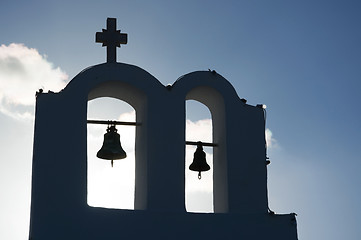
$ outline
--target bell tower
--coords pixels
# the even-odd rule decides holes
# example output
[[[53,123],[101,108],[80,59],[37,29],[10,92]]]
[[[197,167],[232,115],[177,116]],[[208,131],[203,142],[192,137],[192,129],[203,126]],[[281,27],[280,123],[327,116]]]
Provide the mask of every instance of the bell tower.
[[[127,36],[116,29],[116,19],[108,18],[107,28],[96,34],[96,41],[107,47],[107,62],[87,68],[74,77],[64,89],[57,93],[38,93],[36,101],[36,113],[34,135],[30,235],[29,239],[37,240],[92,239],[142,239],[146,238],[173,239],[269,239],[291,240],[297,239],[297,230],[295,214],[275,214],[269,210],[267,192],[267,168],[264,109],[260,106],[253,106],[240,99],[232,85],[218,73],[209,71],[197,71],[183,75],[170,86],[164,86],[152,75],[138,66],[116,62],[116,47],[127,43]],[[112,97],[127,102],[136,110],[135,169],[135,190],[134,210],[100,208],[87,206],[87,123],[87,102],[100,97]],[[185,165],[185,144],[189,144],[185,138],[185,100],[196,100],[209,107],[213,121],[213,139],[211,144],[214,148],[213,183],[214,213],[190,213],[185,211]],[[172,171],[165,171],[161,166],[171,166]]]

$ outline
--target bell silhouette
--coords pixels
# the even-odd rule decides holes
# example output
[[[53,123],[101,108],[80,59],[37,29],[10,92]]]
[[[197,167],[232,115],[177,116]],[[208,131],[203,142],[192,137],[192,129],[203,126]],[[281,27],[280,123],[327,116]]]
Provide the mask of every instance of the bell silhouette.
[[[201,179],[201,172],[210,170],[210,166],[207,164],[206,159],[206,155],[204,151],[203,150],[202,143],[200,142],[197,143],[197,148],[194,154],[194,158],[192,163],[189,167],[190,170],[199,172],[198,177],[198,179]]]
[[[126,153],[123,149],[120,142],[120,136],[117,132],[117,130],[114,125],[111,126],[107,128],[107,133],[104,134],[104,140],[103,144],[101,148],[97,153],[97,157],[103,159],[107,160],[111,160],[111,164],[113,168],[113,160],[126,158]]]

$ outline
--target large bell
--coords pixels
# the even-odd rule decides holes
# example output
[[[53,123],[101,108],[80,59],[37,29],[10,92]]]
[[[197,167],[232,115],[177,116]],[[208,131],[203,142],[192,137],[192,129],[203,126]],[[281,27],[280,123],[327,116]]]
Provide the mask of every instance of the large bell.
[[[120,136],[117,132],[117,130],[114,125],[111,126],[107,128],[107,133],[104,134],[104,140],[103,144],[101,148],[97,153],[97,157],[102,159],[111,160],[111,164],[113,168],[113,160],[126,158],[126,153],[123,149],[120,142]]]
[[[206,155],[204,151],[203,150],[202,143],[198,141],[197,148],[194,154],[194,158],[192,163],[189,167],[190,170],[194,171],[198,171],[198,179],[201,179],[201,172],[210,170],[210,166],[207,164],[206,159]]]

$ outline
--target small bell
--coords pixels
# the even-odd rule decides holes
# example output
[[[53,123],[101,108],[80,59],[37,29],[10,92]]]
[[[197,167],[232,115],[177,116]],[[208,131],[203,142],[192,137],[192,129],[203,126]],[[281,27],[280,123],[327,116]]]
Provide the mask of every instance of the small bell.
[[[206,155],[204,151],[203,150],[202,143],[200,142],[197,143],[197,148],[194,154],[194,158],[192,163],[189,167],[190,170],[194,171],[198,171],[198,179],[201,179],[201,172],[210,170],[210,166],[207,164],[206,159]]]
[[[117,130],[114,125],[111,126],[107,128],[107,133],[104,134],[104,140],[103,144],[101,148],[97,153],[97,157],[102,159],[111,160],[111,164],[113,168],[113,160],[126,158],[126,153],[123,149],[120,142],[120,136],[117,132]]]

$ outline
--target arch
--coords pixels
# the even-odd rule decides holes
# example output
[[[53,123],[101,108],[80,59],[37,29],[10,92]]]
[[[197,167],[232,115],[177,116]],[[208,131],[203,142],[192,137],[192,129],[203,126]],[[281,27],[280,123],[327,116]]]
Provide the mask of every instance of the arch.
[[[87,189],[88,193],[87,200],[88,205],[94,207],[101,207],[117,209],[125,209],[134,210],[135,168],[135,126],[128,126],[120,125],[116,126],[120,138],[121,144],[127,155],[127,157],[118,161],[114,161],[114,165],[112,168],[110,161],[101,160],[96,156],[103,143],[103,136],[106,131],[107,125],[92,124],[88,124],[87,129]],[[135,109],[125,102],[115,98],[102,97],[88,101],[88,119],[128,121],[135,122]]]
[[[198,179],[198,172],[189,171],[189,167],[193,160],[195,149],[196,151],[196,146],[192,145],[186,145],[185,172],[185,204],[187,212],[206,213],[214,213],[213,204],[213,147],[203,147],[203,149],[206,154],[206,159],[207,163],[210,167],[210,171],[202,172],[201,180]],[[194,142],[200,141],[209,143],[212,142],[212,125],[211,114],[207,106],[198,101],[190,100],[186,100],[186,140]],[[199,111],[203,114],[198,115]]]
[[[227,163],[226,144],[225,113],[224,100],[220,93],[216,90],[211,87],[207,86],[198,86],[189,91],[185,98],[188,100],[195,100],[200,102],[207,106],[211,113],[212,121],[212,142],[217,144],[218,146],[213,148],[213,198],[214,212],[228,212],[227,174]]]
[[[213,161],[214,167],[213,174],[213,197],[214,213],[223,213],[228,212],[228,181],[227,170],[228,166],[227,159],[227,149],[226,109],[226,101],[234,99],[239,99],[234,89],[227,80],[218,74],[207,71],[200,71],[196,72],[190,73],[179,78],[174,84],[174,91],[177,91],[186,100],[195,100],[204,104],[211,111],[212,121],[213,142],[219,145],[213,149]]]
[[[138,67],[132,65],[120,63],[113,63],[111,64],[102,64],[91,67],[84,70],[75,77],[66,87],[62,92],[69,98],[68,101],[78,102],[79,105],[76,111],[82,113],[82,128],[86,129],[86,107],[88,101],[102,97],[112,97],[123,101],[132,106],[136,112],[136,121],[142,125],[136,127],[135,162],[135,193],[134,210],[146,209],[148,205],[148,142],[147,123],[146,119],[148,118],[150,109],[149,108],[148,100],[153,98],[165,88],[159,81],[146,71]]]
[[[265,142],[264,137],[264,118],[262,109],[247,104],[241,101],[232,85],[227,80],[217,73],[209,71],[197,71],[185,75],[179,78],[173,85],[172,91],[178,95],[180,101],[190,99],[199,101],[206,105],[210,110],[212,115],[213,131],[213,142],[219,144],[214,149],[214,188],[213,192],[214,196],[214,213],[239,212],[267,212],[267,193],[264,161],[265,157],[264,146]],[[252,176],[248,174],[254,172]]]
[[[88,97],[88,101],[102,97],[112,97],[127,103],[135,109],[136,115],[136,123],[145,123],[144,119],[146,115],[146,94],[141,90],[125,80],[129,80],[133,78],[125,73],[117,76],[123,76],[122,79],[116,79],[112,80],[102,79],[103,81],[94,86],[89,92]],[[138,210],[146,208],[147,204],[147,159],[146,150],[147,144],[145,136],[147,132],[140,126],[136,126],[136,131],[135,156],[135,192],[134,209]],[[100,78],[96,78],[97,81]]]
[[[104,63],[87,68],[82,71],[71,80],[64,90],[64,92],[75,93],[86,93],[86,96],[90,92],[100,84],[104,82],[111,81],[127,83],[144,92],[148,94],[159,93],[160,89],[164,87],[156,78],[149,73],[143,69],[133,65],[121,63]],[[152,89],[152,91],[148,91],[148,89]],[[89,96],[91,100],[93,96]]]

